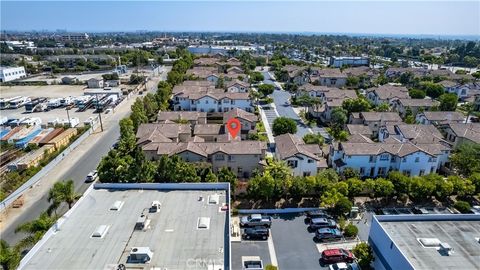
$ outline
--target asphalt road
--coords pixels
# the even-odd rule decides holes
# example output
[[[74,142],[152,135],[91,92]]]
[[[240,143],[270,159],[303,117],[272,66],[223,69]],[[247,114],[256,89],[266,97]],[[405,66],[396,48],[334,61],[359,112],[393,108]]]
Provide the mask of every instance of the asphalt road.
[[[97,167],[102,157],[107,154],[120,135],[120,129],[117,117],[112,117],[111,121],[109,117],[103,122],[113,121],[117,122],[110,126],[95,144],[95,146],[86,151],[77,163],[62,174],[58,176],[58,180],[71,179],[75,182],[75,191],[78,193],[83,194],[91,183],[85,183],[85,178],[88,173]],[[31,207],[23,209],[22,213],[7,227],[1,232],[1,238],[6,241],[11,245],[15,244],[26,235],[19,233],[15,234],[15,228],[21,224],[32,220],[38,217],[42,212],[47,210],[50,205],[48,201],[48,193],[46,193]],[[159,80],[165,80],[167,71],[165,71],[162,75],[151,80],[148,84],[148,91],[152,92],[156,91],[156,86]],[[62,207],[57,210],[57,213],[63,213],[68,210],[66,205],[62,205]],[[128,106],[128,104],[123,104],[124,106]],[[130,98],[136,98],[134,96]]]
[[[297,131],[296,135],[301,138],[305,135],[311,133],[320,133],[325,139],[330,137],[326,130],[322,127],[315,126],[310,128],[302,122],[300,117],[294,111],[290,104],[291,95],[289,92],[281,90],[275,90],[273,94],[271,95],[274,101],[277,111],[280,116],[291,118],[295,120],[297,124]],[[278,87],[273,79],[268,72],[261,72],[264,76],[264,84],[271,84]],[[272,119],[267,116],[268,120],[273,122],[274,118]]]

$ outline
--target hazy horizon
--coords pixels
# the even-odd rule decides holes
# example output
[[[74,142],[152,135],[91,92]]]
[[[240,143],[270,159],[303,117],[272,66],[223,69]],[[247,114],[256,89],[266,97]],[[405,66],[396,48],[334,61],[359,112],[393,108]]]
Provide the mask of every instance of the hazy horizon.
[[[480,1],[408,1],[404,2],[388,1],[357,1],[325,1],[307,2],[269,1],[265,2],[253,1],[238,2],[234,1],[190,1],[171,2],[167,1],[134,2],[128,1],[103,1],[99,2],[79,1],[1,1],[1,31],[54,31],[62,29],[72,32],[136,32],[140,31],[157,32],[207,32],[230,33],[319,34],[338,35],[379,36],[475,37],[480,37]]]

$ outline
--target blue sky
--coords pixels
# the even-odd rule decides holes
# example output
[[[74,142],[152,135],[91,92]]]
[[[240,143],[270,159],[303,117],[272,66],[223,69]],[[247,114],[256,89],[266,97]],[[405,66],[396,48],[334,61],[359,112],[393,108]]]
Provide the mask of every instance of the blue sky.
[[[6,1],[0,0],[1,15],[0,30],[48,30],[65,29],[69,31],[124,31],[147,30],[170,31],[219,31],[274,32],[313,32],[336,33],[405,34],[462,35],[480,35],[480,1],[388,1],[310,1],[306,2],[274,1],[261,2],[257,1],[179,1],[175,2],[163,1],[88,1]]]

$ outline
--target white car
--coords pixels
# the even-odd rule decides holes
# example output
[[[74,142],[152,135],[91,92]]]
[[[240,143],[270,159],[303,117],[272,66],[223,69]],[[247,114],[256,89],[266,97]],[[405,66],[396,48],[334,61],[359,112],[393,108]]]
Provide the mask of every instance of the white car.
[[[95,180],[98,176],[98,174],[97,170],[94,170],[88,174],[86,178],[85,182],[87,182],[87,183],[95,181]]]
[[[347,263],[341,262],[342,263],[338,263],[330,265],[329,268],[331,270],[348,270],[348,266]]]

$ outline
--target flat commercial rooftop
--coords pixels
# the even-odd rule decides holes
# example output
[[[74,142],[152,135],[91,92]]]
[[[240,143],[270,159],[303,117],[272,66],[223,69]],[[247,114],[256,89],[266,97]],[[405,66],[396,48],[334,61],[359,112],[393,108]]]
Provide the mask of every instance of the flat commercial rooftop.
[[[229,261],[224,260],[229,257],[229,225],[228,212],[220,209],[227,201],[227,191],[221,189],[201,190],[158,190],[136,189],[108,189],[102,188],[89,191],[75,207],[57,231],[50,236],[34,253],[28,261],[24,262],[24,269],[117,269],[117,265],[124,264],[129,269],[201,269],[216,270],[229,269]],[[148,247],[153,253],[150,262],[144,264],[130,261],[129,255],[133,247]],[[146,229],[136,227],[137,221],[142,213],[148,216],[150,222]],[[199,217],[210,218],[208,229],[198,229]],[[100,225],[106,225],[107,230],[103,237],[91,237]],[[149,209],[153,201],[160,201],[162,210],[152,214]],[[218,194],[218,204],[209,203],[211,196]],[[116,211],[110,208],[119,200],[120,210]]]
[[[380,224],[389,235],[396,245],[409,261],[415,269],[476,269],[480,269],[480,244],[478,239],[480,236],[480,217],[476,220],[457,220],[453,221],[443,220],[430,220],[386,221],[380,221]],[[425,247],[419,242],[419,238],[436,238],[443,243],[447,243],[453,248],[453,252],[448,256],[442,254],[437,248]]]

